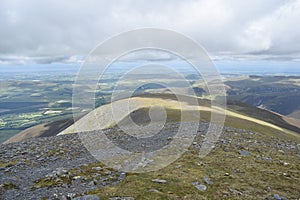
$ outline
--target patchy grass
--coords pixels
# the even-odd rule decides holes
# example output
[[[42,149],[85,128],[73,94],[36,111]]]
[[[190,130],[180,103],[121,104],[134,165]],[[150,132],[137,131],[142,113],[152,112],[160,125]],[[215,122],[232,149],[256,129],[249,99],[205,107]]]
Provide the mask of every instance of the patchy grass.
[[[3,188],[5,190],[18,189],[19,187],[13,183],[11,182],[7,182],[2,184],[1,183],[0,188]]]
[[[197,155],[197,151],[191,149],[175,162],[167,167],[155,172],[137,174],[133,173],[128,174],[125,180],[115,186],[102,188],[88,193],[92,194],[96,194],[105,199],[116,196],[131,196],[137,199],[221,199],[225,198],[230,199],[261,199],[277,194],[293,199],[299,198],[300,193],[298,186],[300,180],[299,173],[300,168],[299,164],[299,160],[295,160],[295,155],[277,153],[276,149],[261,147],[258,146],[250,148],[251,156],[244,157],[238,154],[238,148],[231,147],[228,152],[224,151],[222,146],[217,147],[209,155],[202,159]],[[203,192],[197,190],[191,183],[197,181],[207,186],[207,190]],[[213,182],[212,186],[207,184],[203,181],[204,177],[209,177]],[[152,179],[163,179],[168,181],[164,184],[152,182]],[[268,156],[272,157],[272,162],[261,160],[262,156]],[[284,166],[282,161],[289,162],[289,166]],[[156,191],[151,193],[151,189]]]
[[[115,171],[110,168],[105,167],[102,163],[95,163],[84,166],[83,166],[76,168],[70,169],[67,173],[60,175],[56,175],[42,178],[36,181],[35,181],[34,185],[32,189],[41,188],[45,188],[61,186],[64,184],[71,185],[72,181],[78,178],[82,179],[83,181],[88,183],[98,176],[104,177],[108,179],[105,181],[117,180],[117,177],[109,173]],[[95,167],[102,167],[102,170],[97,170],[92,168]]]
[[[4,162],[0,162],[0,167],[4,168],[10,166],[14,165],[18,162],[14,160],[15,161]]]

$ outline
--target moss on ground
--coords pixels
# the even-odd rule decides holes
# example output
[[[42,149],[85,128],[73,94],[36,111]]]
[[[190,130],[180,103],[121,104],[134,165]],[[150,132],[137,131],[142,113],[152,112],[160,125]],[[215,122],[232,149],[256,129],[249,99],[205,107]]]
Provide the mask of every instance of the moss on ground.
[[[96,194],[105,199],[116,196],[130,196],[139,199],[221,199],[225,198],[232,199],[260,199],[277,194],[294,199],[298,198],[300,194],[299,187],[299,160],[295,162],[295,156],[277,153],[274,149],[269,152],[265,152],[265,150],[261,149],[267,156],[272,156],[272,162],[260,160],[261,154],[259,149],[253,149],[250,156],[244,157],[239,155],[237,149],[229,152],[222,151],[222,148],[218,148],[202,159],[199,158],[196,151],[190,150],[174,163],[158,171],[138,174],[131,173],[120,183],[114,186],[102,188],[90,192],[90,194]],[[207,186],[207,190],[203,192],[196,189],[192,183],[197,181]],[[207,184],[203,181],[204,177],[209,177],[213,182],[212,186]],[[152,182],[152,179],[163,179],[168,181],[164,184]],[[288,167],[282,164],[283,160],[290,163]]]
[[[3,168],[10,166],[15,165],[17,161],[13,160],[13,161],[4,162],[0,162],[0,167]]]

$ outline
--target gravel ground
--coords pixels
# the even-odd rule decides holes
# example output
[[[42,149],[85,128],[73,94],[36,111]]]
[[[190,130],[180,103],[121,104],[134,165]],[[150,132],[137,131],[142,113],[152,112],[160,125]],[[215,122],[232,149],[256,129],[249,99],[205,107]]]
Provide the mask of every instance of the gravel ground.
[[[92,163],[97,163],[97,160],[92,156],[90,154],[82,144],[77,134],[71,134],[69,135],[30,139],[23,142],[0,145],[0,157],[1,163],[7,163],[7,166],[1,166],[0,170],[1,182],[0,199],[40,199],[44,197],[49,197],[52,199],[67,199],[76,195],[80,195],[97,187],[109,186],[117,183],[125,178],[125,174],[120,172],[108,171],[94,175],[98,180],[102,179],[106,181],[97,181],[100,183],[91,183],[92,180],[82,177],[77,177],[69,171],[72,169],[80,169],[80,167],[86,167]],[[34,183],[45,177],[49,177],[49,181],[57,181],[57,187],[40,187]],[[69,178],[73,176],[73,181],[67,184],[62,182],[63,178]]]
[[[0,145],[0,199],[6,199],[10,200],[15,199],[72,199],[85,194],[89,191],[102,187],[111,186],[117,184],[126,177],[126,173],[112,170],[100,164],[87,150],[83,145],[77,133],[67,135],[29,139],[22,142]],[[242,143],[248,139],[247,146],[255,145],[270,147],[278,150],[289,151],[294,154],[299,156],[299,144],[286,141],[274,138],[270,142],[253,140],[253,135],[259,134],[247,130],[225,127],[224,132],[217,142],[216,146],[223,146],[225,151],[227,147],[234,145],[238,148]],[[208,127],[208,123],[202,123],[199,127],[197,135],[191,147],[199,150],[205,131]],[[172,132],[179,126],[175,123],[170,123],[164,131],[162,142],[164,144],[168,142],[169,138],[173,136]],[[117,143],[121,143],[120,141],[127,141],[129,136],[123,137],[119,134],[111,135],[112,131],[118,134],[118,129],[109,129],[107,133],[109,137]],[[237,137],[237,134],[245,135],[240,139],[236,138],[235,143],[231,142],[233,137]],[[134,143],[125,143],[129,149],[135,148]],[[240,155],[250,155],[252,152],[240,151]],[[153,140],[160,140],[156,136],[154,136]],[[161,145],[158,141],[153,144]],[[158,147],[154,146],[152,148],[156,149]],[[246,143],[243,143],[244,148]]]

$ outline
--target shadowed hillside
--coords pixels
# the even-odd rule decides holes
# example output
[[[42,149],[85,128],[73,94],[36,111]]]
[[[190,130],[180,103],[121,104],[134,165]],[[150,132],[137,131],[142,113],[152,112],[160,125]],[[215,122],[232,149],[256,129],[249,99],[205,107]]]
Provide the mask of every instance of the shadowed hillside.
[[[281,116],[263,109],[248,105],[242,102],[234,101],[229,100],[227,106],[229,110],[242,116],[246,116],[263,121],[294,132],[300,133],[300,128],[293,125],[284,120]],[[7,141],[8,142],[14,142],[23,140],[28,138],[35,137],[42,137],[53,136],[63,131],[69,127],[73,124],[73,119],[63,119],[65,120],[60,120],[47,124],[43,124],[32,127],[21,132]],[[234,127],[244,126],[246,128],[250,128],[248,124],[254,124],[250,126],[255,129],[255,131],[265,130],[267,132],[271,132],[272,129],[266,128],[263,126],[255,126],[258,124],[254,122],[250,122],[244,123],[245,119],[240,119],[239,116],[230,116],[228,113],[226,121],[226,125]],[[148,114],[149,108],[141,108],[129,114],[128,116],[132,117],[135,122],[140,123],[148,123],[150,118]],[[145,95],[135,96],[148,101],[154,98],[154,105],[155,103],[155,99],[168,100],[172,100],[177,101],[177,96],[170,94],[143,94]],[[168,109],[168,121],[180,121],[180,110],[174,109]],[[200,109],[200,117],[201,121],[210,121],[210,111],[206,110]],[[201,99],[197,99],[198,105],[204,108],[209,108],[211,104],[209,100]],[[191,106],[197,106],[195,102],[193,97],[181,97],[181,100],[187,103]],[[192,118],[191,121],[196,120],[200,120],[197,118]],[[126,123],[126,118],[124,118],[122,123]]]

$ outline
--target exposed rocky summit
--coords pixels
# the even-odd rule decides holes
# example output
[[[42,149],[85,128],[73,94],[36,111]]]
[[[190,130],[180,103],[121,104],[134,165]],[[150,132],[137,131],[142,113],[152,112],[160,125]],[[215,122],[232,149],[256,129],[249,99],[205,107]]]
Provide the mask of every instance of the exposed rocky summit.
[[[0,145],[0,199],[104,199],[127,199],[141,199],[142,194],[157,198],[192,198],[193,194],[196,199],[215,197],[233,199],[250,199],[257,198],[274,199],[282,198],[293,199],[300,197],[300,191],[296,189],[299,178],[300,151],[298,142],[257,133],[248,130],[225,127],[223,133],[215,145],[215,149],[204,160],[196,156],[205,137],[205,131],[208,127],[208,123],[201,123],[198,133],[190,147],[188,153],[164,170],[148,174],[137,175],[116,171],[102,164],[93,157],[82,144],[78,134],[73,134],[40,138],[33,138],[20,142]],[[120,143],[122,139],[117,133],[113,139]],[[172,123],[169,127],[175,127],[177,123]],[[109,131],[117,131],[116,127]],[[168,135],[166,142],[170,139]]]

